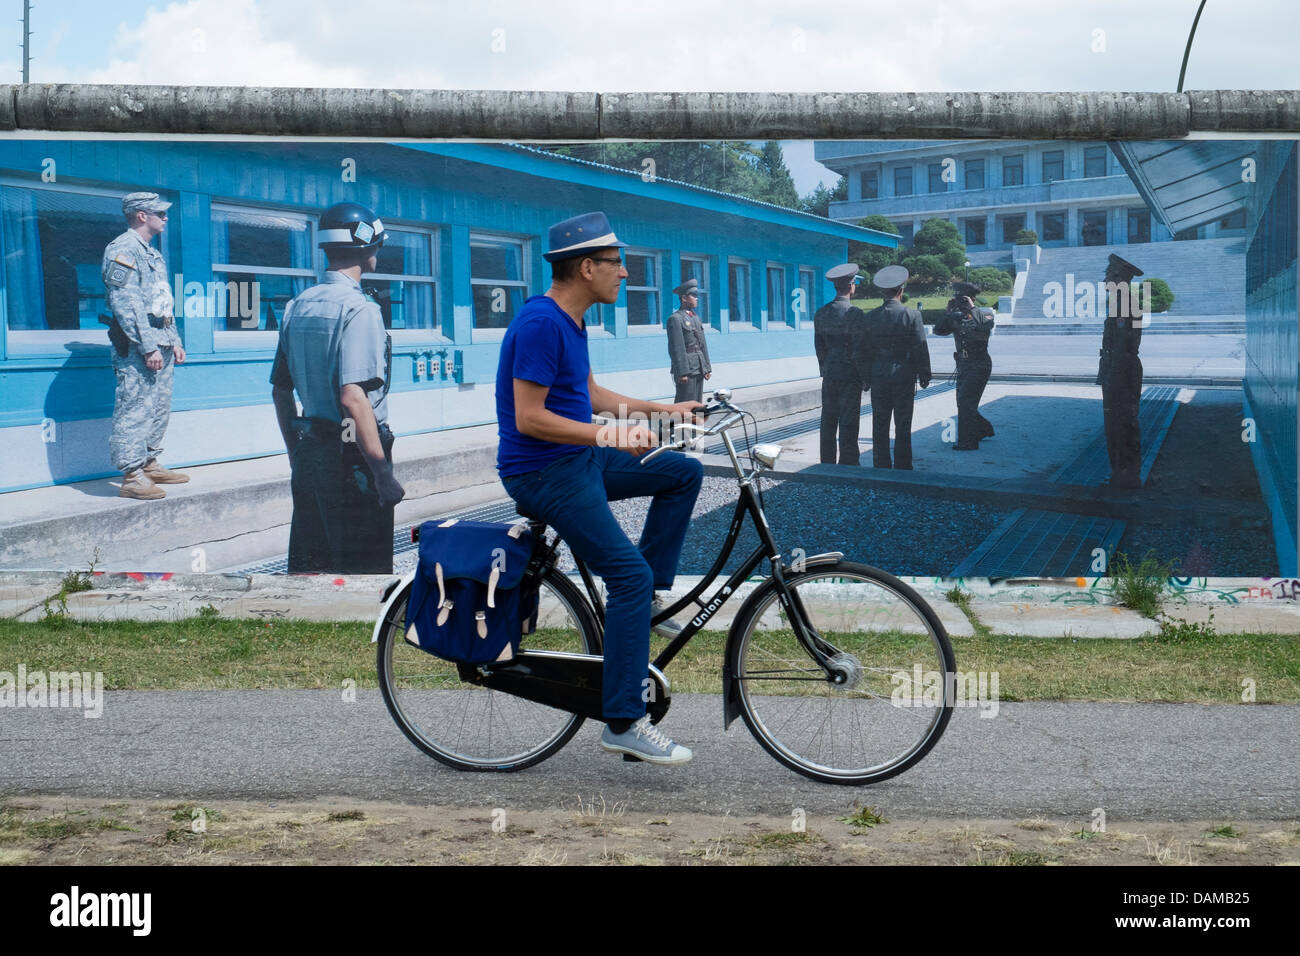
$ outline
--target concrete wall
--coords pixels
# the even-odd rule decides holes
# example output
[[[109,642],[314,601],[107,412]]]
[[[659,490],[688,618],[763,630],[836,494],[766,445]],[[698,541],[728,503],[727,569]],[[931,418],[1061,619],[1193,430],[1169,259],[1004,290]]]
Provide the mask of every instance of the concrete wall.
[[[0,86],[0,129],[97,132],[291,135],[398,138],[579,140],[584,139],[768,139],[807,138],[948,139],[1019,138],[1064,139],[1177,138],[1197,129],[1224,132],[1300,131],[1300,92],[1283,90],[1150,92],[673,93],[486,91],[29,84]]]

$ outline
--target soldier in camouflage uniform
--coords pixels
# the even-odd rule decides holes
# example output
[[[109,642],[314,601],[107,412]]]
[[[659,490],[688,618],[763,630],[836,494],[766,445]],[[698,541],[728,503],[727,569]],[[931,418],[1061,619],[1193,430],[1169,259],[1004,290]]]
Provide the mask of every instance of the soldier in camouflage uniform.
[[[174,301],[163,255],[151,243],[165,229],[169,204],[153,192],[135,192],[123,197],[123,212],[128,229],[106,246],[102,262],[102,275],[116,329],[110,328],[119,347],[114,350],[113,363],[117,383],[110,448],[113,466],[125,475],[118,497],[149,500],[166,496],[160,484],[185,483],[189,476],[166,468],[157,460],[170,415],[174,364],[186,360],[174,317]]]

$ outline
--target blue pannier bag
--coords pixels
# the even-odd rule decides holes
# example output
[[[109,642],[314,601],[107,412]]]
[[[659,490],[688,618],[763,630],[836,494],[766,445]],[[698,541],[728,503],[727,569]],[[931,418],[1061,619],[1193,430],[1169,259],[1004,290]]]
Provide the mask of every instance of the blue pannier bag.
[[[419,560],[408,603],[406,641],[451,662],[476,664],[514,659],[522,637],[536,628],[538,597],[535,577],[526,575],[533,549],[533,534],[526,524],[503,524],[451,519],[425,523],[419,528]]]

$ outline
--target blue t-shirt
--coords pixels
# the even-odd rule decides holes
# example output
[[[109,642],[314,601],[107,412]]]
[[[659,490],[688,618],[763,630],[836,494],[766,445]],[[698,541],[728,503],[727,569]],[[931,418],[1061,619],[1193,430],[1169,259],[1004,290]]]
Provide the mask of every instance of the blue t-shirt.
[[[560,416],[586,424],[592,421],[592,408],[588,387],[590,367],[585,326],[581,327],[548,296],[540,295],[529,298],[509,326],[501,346],[495,392],[499,433],[498,470],[502,478],[524,474],[540,469],[560,458],[584,450],[584,446],[547,442],[522,433],[516,428],[513,379],[517,378],[549,387],[544,407]]]

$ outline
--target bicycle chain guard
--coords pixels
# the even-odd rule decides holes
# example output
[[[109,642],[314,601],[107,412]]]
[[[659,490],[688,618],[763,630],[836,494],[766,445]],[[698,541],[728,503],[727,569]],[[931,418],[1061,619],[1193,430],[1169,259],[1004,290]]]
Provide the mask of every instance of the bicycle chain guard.
[[[514,660],[505,664],[484,666],[458,665],[462,680],[603,722],[602,692],[603,656],[521,649]],[[671,700],[669,682],[657,668],[650,665],[643,692],[651,722],[657,724],[667,713]]]

